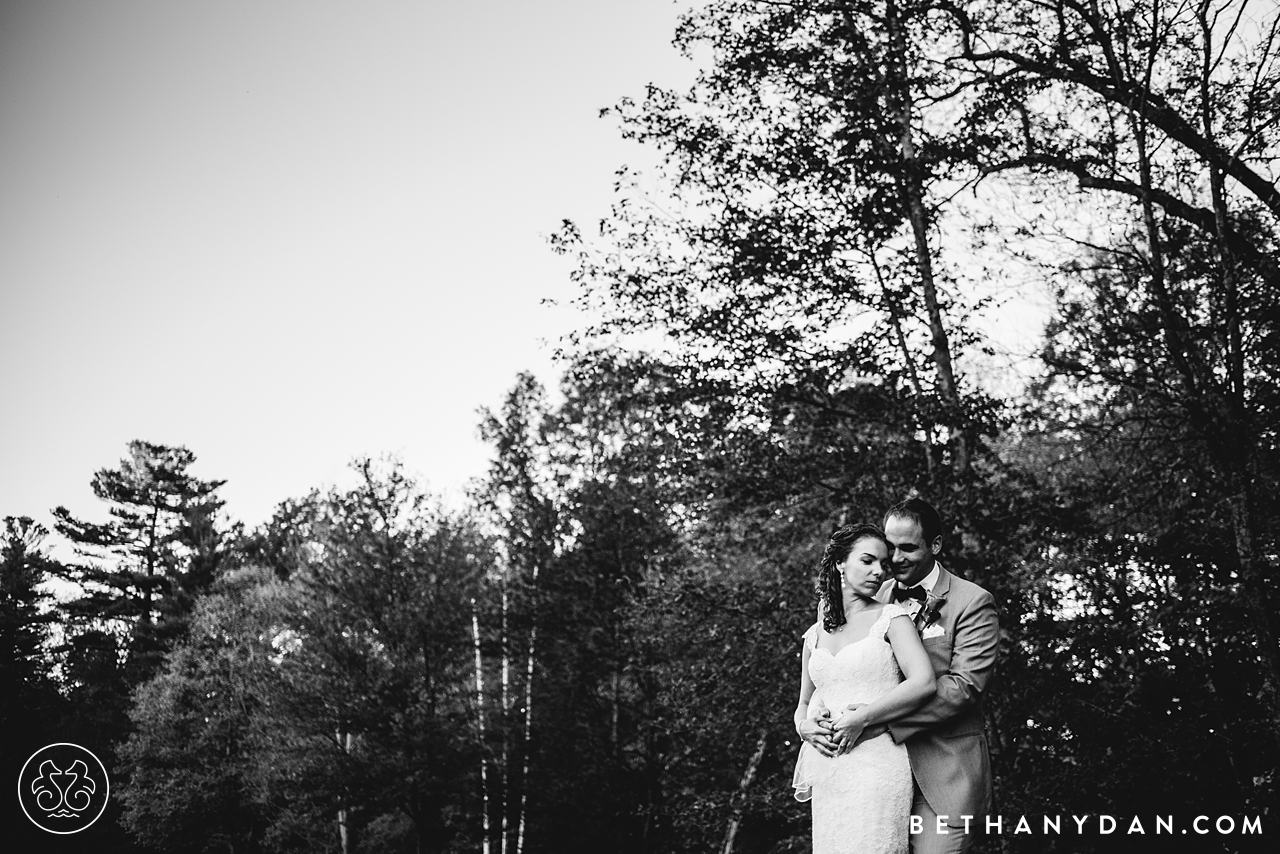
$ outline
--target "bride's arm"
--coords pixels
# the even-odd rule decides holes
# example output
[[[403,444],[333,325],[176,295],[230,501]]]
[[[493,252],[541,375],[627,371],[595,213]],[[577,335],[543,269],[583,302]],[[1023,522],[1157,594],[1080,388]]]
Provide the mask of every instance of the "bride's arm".
[[[796,730],[801,739],[810,743],[821,753],[826,756],[834,756],[836,745],[832,738],[830,719],[816,719],[808,717],[808,707],[816,688],[808,672],[811,651],[807,643],[803,647],[799,700],[793,718]]]
[[[904,675],[904,680],[873,702],[845,711],[835,723],[836,739],[841,745],[842,750],[852,748],[864,728],[893,719],[918,707],[936,694],[936,679],[927,654],[910,618],[904,614],[891,619],[886,635],[898,664]]]

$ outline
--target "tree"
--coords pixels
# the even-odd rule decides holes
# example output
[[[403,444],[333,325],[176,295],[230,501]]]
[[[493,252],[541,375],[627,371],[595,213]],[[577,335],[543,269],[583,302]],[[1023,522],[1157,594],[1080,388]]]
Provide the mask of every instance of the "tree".
[[[1274,478],[1276,263],[1276,232],[1280,198],[1267,173],[1279,142],[1280,106],[1275,100],[1280,15],[1273,8],[1254,19],[1245,2],[1168,3],[1150,0],[1107,8],[1063,1],[977,19],[949,6],[947,14],[962,36],[964,62],[987,80],[984,104],[1004,103],[981,120],[1020,109],[1037,119],[985,155],[987,171],[1030,170],[1070,176],[1089,194],[1120,199],[1117,238],[1068,268],[1061,290],[1061,317],[1048,365],[1086,395],[1133,405],[1121,411],[1152,424],[1154,444],[1194,441],[1197,450],[1185,463],[1208,482],[1230,513],[1224,524],[1233,531],[1232,568],[1260,650],[1264,694],[1276,732],[1280,732],[1280,627],[1268,592],[1273,571],[1266,558],[1275,507],[1265,497]],[[1055,114],[1042,107],[1053,96],[1066,105]],[[1085,317],[1101,324],[1093,331],[1079,325]],[[1084,422],[1107,423],[1115,418],[1090,416]],[[1106,316],[1091,308],[1105,305],[1114,311]]]
[[[43,544],[48,535],[47,529],[28,517],[4,517],[0,547],[0,679],[7,685],[4,720],[11,721],[9,703],[29,692],[36,692],[45,681],[49,669],[45,649],[53,616],[49,611],[50,594],[40,586],[54,574],[56,563],[43,552]],[[34,705],[20,704],[35,711]]]
[[[562,383],[563,403],[553,408],[544,404],[535,430],[526,434],[537,451],[528,458],[545,461],[540,477],[555,513],[556,548],[538,589],[537,731],[531,744],[529,841],[540,850],[556,848],[556,841],[571,837],[586,846],[618,851],[662,851],[666,836],[661,784],[662,756],[651,727],[656,688],[645,676],[639,640],[631,633],[628,616],[661,568],[680,558],[671,509],[670,477],[656,452],[664,426],[652,408],[639,400],[625,374],[589,371],[569,373]]]
[[[224,481],[204,481],[188,473],[196,457],[186,449],[132,440],[118,468],[99,470],[91,483],[95,496],[108,504],[109,522],[97,523],[76,519],[64,506],[54,509],[56,531],[71,540],[84,562],[70,566],[68,576],[81,587],[82,595],[65,606],[70,618],[95,629],[116,628],[128,638],[129,664],[136,680],[150,674],[163,651],[182,635],[195,597],[212,583],[219,567],[223,537],[218,516],[222,503],[216,493]]]
[[[1234,478],[1226,462],[1225,436],[1188,411],[1205,403],[1188,395],[1165,351],[1150,345],[1161,333],[1160,311],[1146,290],[1148,269],[1119,253],[1108,253],[1093,264],[1088,288],[1064,293],[1045,356],[1050,369],[1036,411],[1042,425],[1055,425],[1048,436],[1031,440],[1044,449],[1058,494],[1075,505],[1086,537],[1062,556],[1061,567],[1078,583],[1082,600],[1097,608],[1098,621],[1090,630],[1075,629],[1076,638],[1101,637],[1120,626],[1129,627],[1122,670],[1129,672],[1128,690],[1160,692],[1147,698],[1173,726],[1186,726],[1187,755],[1229,758],[1229,767],[1219,767],[1220,794],[1263,808],[1275,800],[1273,772],[1280,759],[1273,728],[1262,723],[1272,717],[1270,650],[1252,607],[1249,577],[1239,561],[1237,520],[1231,499]],[[1263,445],[1253,460],[1254,511],[1259,519],[1276,519],[1274,488],[1278,473],[1274,449]],[[1208,290],[1181,278],[1215,276],[1210,252],[1192,253],[1170,271],[1169,282],[1185,294]],[[1253,417],[1263,424],[1272,419],[1267,376],[1275,366],[1260,364]],[[1204,338],[1197,349],[1207,357],[1216,351]],[[1260,533],[1264,549],[1269,549],[1270,533]]]
[[[58,565],[43,550],[48,531],[29,517],[5,517],[0,535],[0,686],[0,727],[7,735],[0,749],[0,766],[17,768],[39,747],[49,743],[54,732],[53,724],[63,713],[63,703],[51,674],[50,646],[52,622],[51,596],[42,585],[57,573]]]
[[[470,601],[478,595],[481,575],[491,563],[488,544],[468,517],[443,511],[396,466],[381,472],[371,461],[356,463],[362,482],[351,490],[317,497],[318,519],[308,561],[289,580],[293,593],[285,602],[270,683],[261,686],[266,711],[255,719],[259,778],[269,802],[298,804],[289,826],[277,821],[280,830],[304,828],[307,816],[323,816],[345,849],[359,850],[359,834],[372,834],[397,818],[408,821],[408,835],[419,851],[437,850],[474,832],[475,801],[470,787],[475,741],[472,735]]]
[[[1272,597],[1276,475],[1276,273],[1277,197],[1271,173],[1277,147],[1277,11],[1240,2],[1149,2],[1102,5],[1067,2],[940,9],[962,44],[956,62],[970,75],[974,106],[959,127],[992,139],[981,153],[982,172],[1039,201],[1070,197],[1089,206],[1092,235],[1077,227],[1065,233],[1078,247],[1073,257],[1045,264],[1056,285],[1055,313],[1045,351],[1046,380],[1024,434],[1044,451],[1064,498],[1080,508],[1082,552],[1101,562],[1106,584],[1078,565],[1067,575],[1096,597],[1102,613],[1161,639],[1126,664],[1153,677],[1130,679],[1131,687],[1175,675],[1208,686],[1207,693],[1177,691],[1177,702],[1150,697],[1162,716],[1191,719],[1193,755],[1229,754],[1232,768],[1221,770],[1221,790],[1246,803],[1273,804],[1280,743],[1259,742],[1260,732],[1280,733],[1280,627]],[[1022,228],[1050,233],[1049,219],[1039,216]],[[1202,612],[1215,613],[1214,627],[1206,631]]]
[[[122,823],[137,840],[156,850],[179,852],[230,850],[249,853],[267,850],[264,837],[279,812],[256,796],[257,746],[253,743],[254,719],[267,711],[262,688],[272,680],[270,661],[281,626],[281,602],[289,590],[265,570],[247,567],[224,576],[196,605],[189,634],[167,655],[162,669],[136,692],[131,710],[132,732],[119,751],[127,782],[119,795],[125,806]]]
[[[476,496],[482,506],[495,516],[499,527],[502,562],[496,573],[501,595],[499,732],[501,739],[499,768],[500,796],[493,803],[499,807],[499,849],[505,854],[513,841],[516,854],[521,854],[524,846],[534,713],[534,683],[537,670],[537,643],[540,615],[540,577],[556,557],[560,522],[555,502],[557,468],[548,454],[550,447],[547,437],[549,418],[543,390],[531,374],[520,374],[498,417],[487,411],[482,413],[481,435],[495,446],[496,453],[487,478]],[[513,657],[519,654],[511,621],[513,608],[524,616],[523,697],[518,706],[519,718],[516,728],[508,724],[515,703],[511,693],[518,688],[512,673]]]
[[[166,849],[195,850],[215,837],[239,850],[442,850],[474,838],[479,808],[471,786],[476,741],[470,726],[473,707],[470,601],[480,595],[481,574],[492,563],[489,545],[468,515],[447,512],[394,465],[385,468],[365,459],[354,464],[361,481],[354,488],[314,494],[285,508],[311,520],[286,580],[272,567],[240,569],[199,605],[192,635],[169,655],[164,671],[139,691],[133,711],[136,732],[124,751],[132,779],[126,793],[127,823],[136,837]]]
[[[902,390],[912,424],[926,435],[921,449],[936,483],[965,479],[976,439],[990,428],[990,403],[960,371],[959,356],[976,342],[965,316],[983,305],[962,286],[958,253],[946,254],[934,236],[948,197],[962,181],[946,173],[968,154],[941,132],[920,92],[940,77],[918,32],[927,6],[908,3],[777,4],[721,2],[704,5],[685,19],[675,40],[684,50],[705,49],[722,59],[703,71],[687,95],[651,88],[642,104],[625,100],[616,111],[626,136],[657,147],[664,157],[665,198],[651,201],[625,194],[601,226],[601,241],[584,244],[577,226],[567,223],[553,245],[576,257],[585,303],[604,320],[578,337],[580,345],[599,335],[659,328],[672,351],[664,359],[698,376],[708,394],[731,395],[740,420],[748,421],[774,402],[827,406],[827,394],[857,377]],[[619,185],[632,188],[625,170]]]

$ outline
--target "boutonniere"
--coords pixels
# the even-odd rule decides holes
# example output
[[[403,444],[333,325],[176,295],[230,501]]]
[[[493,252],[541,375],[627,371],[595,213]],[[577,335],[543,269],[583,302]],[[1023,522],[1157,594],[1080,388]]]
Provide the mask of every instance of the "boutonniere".
[[[926,600],[917,617],[922,629],[931,625],[938,619],[941,608],[945,601],[945,596],[934,596],[931,591],[927,596]]]

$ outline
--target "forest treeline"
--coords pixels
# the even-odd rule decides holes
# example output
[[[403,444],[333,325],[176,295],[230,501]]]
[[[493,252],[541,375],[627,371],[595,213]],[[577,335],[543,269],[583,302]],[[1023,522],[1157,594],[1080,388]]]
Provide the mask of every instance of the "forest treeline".
[[[27,518],[5,519],[3,558],[4,767],[54,740],[94,745],[115,775],[115,798],[93,842],[97,851],[481,851],[492,854],[578,850],[763,854],[808,850],[808,812],[790,798],[800,633],[814,620],[816,564],[829,531],[842,522],[874,519],[913,490],[939,506],[947,523],[944,563],[996,595],[1002,628],[999,675],[987,701],[998,810],[1007,816],[1117,815],[1120,834],[993,834],[985,851],[1166,850],[1154,817],[1261,817],[1264,836],[1193,836],[1194,851],[1260,850],[1275,833],[1280,737],[1278,351],[1280,347],[1276,159],[1280,154],[1280,21],[1275,5],[1234,0],[1011,0],[1007,3],[718,0],[694,7],[676,33],[676,46],[706,60],[689,91],[651,90],[608,111],[625,135],[660,152],[662,168],[641,176],[620,172],[617,204],[596,229],[566,222],[551,242],[572,264],[590,324],[564,342],[562,386],[553,394],[525,375],[480,426],[494,459],[461,508],[444,507],[393,462],[357,460],[355,485],[289,500],[256,529],[225,517],[217,482],[193,477],[190,450],[137,441],[91,481],[111,520],[97,525],[56,509],[53,533]],[[1047,294],[1043,345],[1013,385],[997,375],[999,299],[1013,289]],[[51,558],[52,533],[76,545],[75,560]],[[1136,815],[1147,834],[1122,833]]]

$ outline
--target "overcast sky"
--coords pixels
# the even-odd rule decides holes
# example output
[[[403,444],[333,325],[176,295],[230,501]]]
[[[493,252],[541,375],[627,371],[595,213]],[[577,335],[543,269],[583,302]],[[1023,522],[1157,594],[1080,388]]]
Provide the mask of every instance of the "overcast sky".
[[[116,464],[133,438],[191,448],[201,477],[224,478],[229,514],[250,524],[264,521],[278,502],[335,481],[355,456],[396,453],[433,488],[454,495],[486,466],[487,450],[477,437],[478,407],[497,406],[521,369],[554,384],[553,341],[577,322],[570,310],[540,304],[572,297],[567,263],[550,253],[545,238],[566,216],[589,225],[607,212],[615,168],[650,162],[599,110],[654,83],[684,86],[695,69],[669,45],[681,5],[663,0],[421,0],[414,2],[173,2],[0,0],[0,515],[32,515],[43,522],[58,503],[95,519],[103,510],[89,490],[93,471]]]

